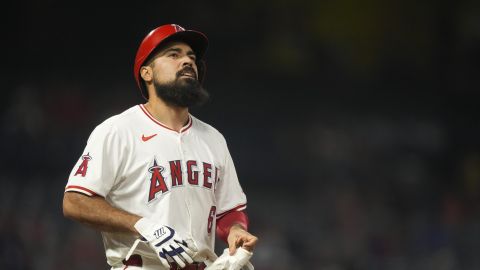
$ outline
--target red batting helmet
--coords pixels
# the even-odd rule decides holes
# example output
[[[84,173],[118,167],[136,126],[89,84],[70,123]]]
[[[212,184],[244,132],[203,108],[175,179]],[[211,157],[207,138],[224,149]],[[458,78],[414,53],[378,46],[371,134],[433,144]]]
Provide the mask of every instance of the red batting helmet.
[[[154,50],[161,44],[163,44],[168,41],[177,40],[182,41],[188,44],[196,54],[197,61],[199,81],[202,82],[204,75],[204,64],[202,60],[208,45],[208,39],[203,33],[191,30],[186,30],[181,26],[174,24],[166,24],[168,25],[163,25],[153,30],[144,38],[139,47],[136,54],[134,66],[134,75],[136,82],[142,93],[143,97],[147,99],[148,94],[140,78],[140,69],[141,67],[151,55]]]

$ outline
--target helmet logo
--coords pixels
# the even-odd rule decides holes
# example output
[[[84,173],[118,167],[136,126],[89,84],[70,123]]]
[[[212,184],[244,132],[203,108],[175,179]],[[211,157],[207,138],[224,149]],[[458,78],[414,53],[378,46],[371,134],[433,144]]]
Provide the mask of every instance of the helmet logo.
[[[182,27],[178,25],[174,24],[171,25],[175,28],[176,33],[177,32],[181,32],[186,30]]]

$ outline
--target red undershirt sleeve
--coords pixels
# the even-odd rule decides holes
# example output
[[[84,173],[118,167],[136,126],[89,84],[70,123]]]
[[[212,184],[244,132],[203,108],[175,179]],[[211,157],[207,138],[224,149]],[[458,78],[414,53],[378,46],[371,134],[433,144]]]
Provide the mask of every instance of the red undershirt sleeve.
[[[245,212],[241,211],[232,211],[227,213],[218,219],[216,225],[216,231],[219,238],[226,242],[227,242],[227,240],[230,228],[232,225],[237,224],[241,225],[245,230],[248,230],[248,217]]]

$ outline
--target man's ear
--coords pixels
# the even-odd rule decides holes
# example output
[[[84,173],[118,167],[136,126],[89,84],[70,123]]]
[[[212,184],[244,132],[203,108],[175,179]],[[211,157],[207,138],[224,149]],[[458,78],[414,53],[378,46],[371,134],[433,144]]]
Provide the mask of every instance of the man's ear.
[[[146,83],[152,81],[153,77],[153,71],[151,67],[149,66],[142,66],[140,69],[140,75],[142,78]]]

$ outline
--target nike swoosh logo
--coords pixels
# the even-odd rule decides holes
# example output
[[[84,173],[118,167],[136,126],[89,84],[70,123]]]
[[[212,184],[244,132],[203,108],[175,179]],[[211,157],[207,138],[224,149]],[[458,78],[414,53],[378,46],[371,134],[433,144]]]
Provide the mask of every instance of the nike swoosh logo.
[[[142,134],[142,141],[146,142],[147,141],[156,136],[158,134],[149,135],[151,136],[146,136]]]

